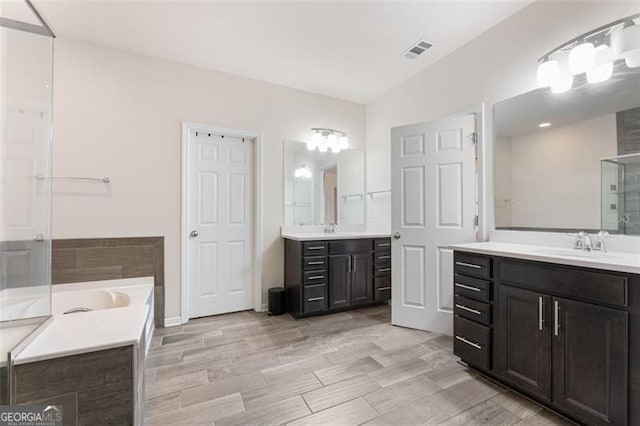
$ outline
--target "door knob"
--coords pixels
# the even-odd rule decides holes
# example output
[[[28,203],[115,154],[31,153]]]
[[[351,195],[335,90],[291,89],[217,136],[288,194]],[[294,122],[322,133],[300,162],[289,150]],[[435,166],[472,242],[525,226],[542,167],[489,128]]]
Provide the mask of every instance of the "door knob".
[[[395,239],[399,239],[401,238],[401,234],[399,232],[395,232],[393,235],[394,240]]]
[[[191,231],[190,235],[192,238],[196,238],[199,234],[200,233],[196,230],[192,230],[194,231]]]

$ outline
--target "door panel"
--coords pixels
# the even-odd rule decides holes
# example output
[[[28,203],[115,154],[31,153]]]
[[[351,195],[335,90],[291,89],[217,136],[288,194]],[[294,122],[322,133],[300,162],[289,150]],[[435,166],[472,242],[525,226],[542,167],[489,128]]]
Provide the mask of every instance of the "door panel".
[[[198,235],[189,238],[187,249],[187,259],[188,313],[191,318],[244,310],[252,308],[252,290],[253,270],[251,258],[253,225],[252,220],[253,183],[253,141],[245,139],[199,131],[190,131],[187,150],[188,159],[187,184],[188,209],[187,216],[188,232],[196,231]]]
[[[551,328],[550,313],[551,297],[542,294],[504,285],[500,287],[499,296],[498,347],[497,351],[498,357],[497,373],[507,380],[546,400],[550,400],[551,394]]]
[[[476,241],[476,228],[474,222],[476,209],[475,172],[475,148],[473,136],[475,129],[475,116],[471,114],[447,118],[430,123],[394,128],[391,133],[392,192],[394,199],[392,205],[392,230],[400,234],[400,239],[393,239],[392,274],[392,324],[450,334],[453,327],[453,301],[451,287],[453,264],[451,253],[447,248],[449,244]]]
[[[329,258],[329,309],[342,308],[350,305],[351,303],[350,269],[351,255],[331,255]]]
[[[352,256],[353,260],[353,269],[351,275],[351,300],[352,304],[358,304],[367,303],[372,301],[372,282],[371,275],[372,263],[370,253],[358,254]]]
[[[627,335],[628,319],[625,312],[584,303],[557,298],[553,300],[558,305],[558,333],[553,337],[554,369],[554,393],[553,402],[582,419],[588,419],[590,423],[598,425],[619,425],[627,423],[627,391],[628,369],[627,361],[628,347]]]

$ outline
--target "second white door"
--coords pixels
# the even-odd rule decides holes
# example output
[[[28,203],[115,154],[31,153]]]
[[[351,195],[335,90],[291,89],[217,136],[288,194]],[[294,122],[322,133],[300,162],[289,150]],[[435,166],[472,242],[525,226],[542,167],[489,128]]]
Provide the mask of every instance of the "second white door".
[[[392,195],[392,229],[398,238],[392,240],[392,324],[450,334],[452,330],[453,294],[453,254],[448,245],[454,243],[473,242],[476,237],[475,217],[476,213],[475,148],[474,142],[475,115],[464,115],[447,118],[429,123],[394,128],[391,133]]]
[[[253,305],[252,295],[253,265],[251,260],[253,249],[253,159],[254,141],[228,135],[222,135],[191,129],[188,134],[187,159],[187,189],[188,205],[187,222],[189,235],[187,245],[188,317],[192,318],[251,309]]]

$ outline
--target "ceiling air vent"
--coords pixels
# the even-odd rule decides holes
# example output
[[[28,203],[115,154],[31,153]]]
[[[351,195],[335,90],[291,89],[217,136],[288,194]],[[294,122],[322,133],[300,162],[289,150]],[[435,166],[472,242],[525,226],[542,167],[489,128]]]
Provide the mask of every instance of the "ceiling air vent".
[[[415,59],[433,46],[433,43],[427,41],[423,39],[415,43],[404,52],[403,55],[406,58],[411,59]]]

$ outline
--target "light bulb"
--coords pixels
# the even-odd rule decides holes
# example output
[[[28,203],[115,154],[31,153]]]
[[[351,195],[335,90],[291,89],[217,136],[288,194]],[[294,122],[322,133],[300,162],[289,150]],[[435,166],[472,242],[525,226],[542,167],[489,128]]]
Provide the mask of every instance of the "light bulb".
[[[339,144],[340,149],[344,149],[343,150],[348,148],[348,139],[345,134],[344,136],[340,137]]]
[[[578,45],[571,50],[569,55],[568,64],[570,73],[574,75],[586,72],[593,67],[595,60],[595,48],[593,44],[586,42]]]
[[[625,58],[625,62],[628,68],[635,68],[640,67],[640,53],[637,54],[628,56]]]
[[[557,60],[548,60],[539,64],[537,72],[537,82],[539,87],[549,87],[552,83],[558,76],[560,72],[560,67]]]
[[[336,154],[340,152],[341,150],[341,149],[338,143],[334,143],[332,147],[331,145],[331,149],[332,153],[336,153]]]
[[[587,71],[586,75],[587,77],[587,81],[592,84],[603,82],[611,78],[613,71],[613,50],[607,45],[604,44],[597,47],[595,51],[596,53],[595,63],[593,68]]]
[[[620,26],[614,29],[611,34],[611,44],[615,58],[618,59],[626,58],[640,54],[640,25],[631,25],[624,28]]]
[[[311,151],[316,149],[317,146],[313,140],[309,141],[306,144],[307,149]]]
[[[554,81],[551,86],[551,93],[558,94],[563,93],[571,89],[573,82],[573,75],[563,75]]]
[[[327,137],[327,142],[329,147],[333,150],[337,143],[337,139],[335,135],[336,134],[330,133]]]
[[[326,138],[322,138],[322,139],[319,144],[318,147],[319,152],[327,152],[329,146]]]

